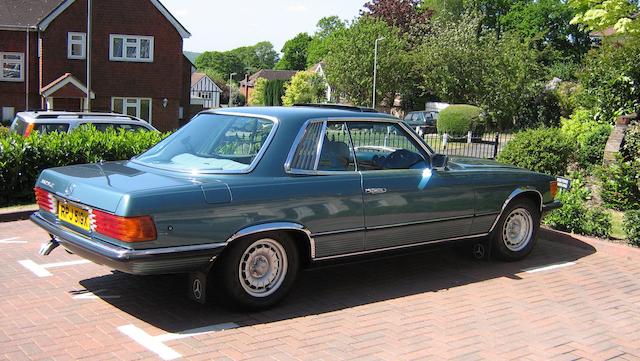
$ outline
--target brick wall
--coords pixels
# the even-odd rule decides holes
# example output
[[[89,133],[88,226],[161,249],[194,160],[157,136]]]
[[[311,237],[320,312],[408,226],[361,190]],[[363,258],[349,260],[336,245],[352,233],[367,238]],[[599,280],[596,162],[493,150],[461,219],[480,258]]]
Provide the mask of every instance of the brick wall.
[[[31,56],[27,59],[27,36],[25,31],[12,31],[0,30],[0,52],[19,52],[24,54],[25,62],[25,79],[21,82],[14,82],[0,81],[0,111],[2,107],[14,107],[16,112],[26,110],[26,97],[27,75],[29,78],[29,108],[34,109],[40,108],[41,104],[38,94],[37,45],[37,35],[34,31],[29,33],[29,52]],[[27,61],[29,61],[29,71],[26,75],[26,69]]]

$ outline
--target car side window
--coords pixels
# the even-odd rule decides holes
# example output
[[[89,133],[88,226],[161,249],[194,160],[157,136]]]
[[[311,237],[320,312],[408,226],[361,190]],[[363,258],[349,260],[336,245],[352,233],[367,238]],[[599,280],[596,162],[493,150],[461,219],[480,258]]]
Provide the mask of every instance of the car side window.
[[[427,167],[427,156],[424,152],[399,124],[394,123],[372,122],[350,122],[348,124],[355,151],[355,156],[358,169],[362,171],[375,170],[398,169],[421,169]]]
[[[67,132],[69,128],[69,124],[59,123],[42,123],[40,124],[36,124],[33,130],[36,131],[42,135],[54,132],[66,133]]]
[[[328,122],[324,135],[317,170],[326,171],[355,171],[355,160],[347,126],[344,122]]]

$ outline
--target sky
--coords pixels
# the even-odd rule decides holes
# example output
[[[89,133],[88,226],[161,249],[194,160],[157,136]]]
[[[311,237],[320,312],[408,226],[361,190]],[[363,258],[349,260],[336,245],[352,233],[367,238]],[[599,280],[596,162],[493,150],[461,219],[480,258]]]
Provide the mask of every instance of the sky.
[[[352,20],[357,16],[366,0],[161,0],[162,4],[185,26],[192,36],[184,41],[184,51],[202,52],[207,50],[223,51],[254,44],[261,41],[271,41],[276,51],[280,51],[286,41],[302,31],[313,35],[317,21],[323,17],[336,15],[343,19]]]

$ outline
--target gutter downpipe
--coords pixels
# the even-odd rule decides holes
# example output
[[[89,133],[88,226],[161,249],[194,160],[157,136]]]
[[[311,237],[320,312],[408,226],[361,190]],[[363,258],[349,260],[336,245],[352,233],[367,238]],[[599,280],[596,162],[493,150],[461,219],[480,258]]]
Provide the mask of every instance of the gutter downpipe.
[[[89,112],[91,109],[91,55],[92,34],[91,32],[92,4],[92,0],[87,0],[87,26],[86,49],[86,99],[84,109],[84,111]]]

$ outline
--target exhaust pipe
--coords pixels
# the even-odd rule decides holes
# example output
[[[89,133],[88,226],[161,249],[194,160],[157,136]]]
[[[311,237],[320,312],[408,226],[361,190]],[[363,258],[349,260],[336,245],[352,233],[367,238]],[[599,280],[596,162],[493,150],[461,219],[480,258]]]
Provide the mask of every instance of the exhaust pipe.
[[[49,242],[45,243],[42,244],[39,250],[39,254],[43,256],[48,256],[54,249],[60,245],[59,242],[52,238]]]

